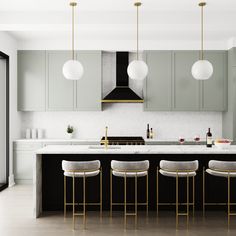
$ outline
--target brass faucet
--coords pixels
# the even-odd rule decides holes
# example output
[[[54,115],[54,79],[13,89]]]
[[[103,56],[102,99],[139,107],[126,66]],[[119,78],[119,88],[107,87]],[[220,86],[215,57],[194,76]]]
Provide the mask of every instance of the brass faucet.
[[[105,132],[105,138],[102,142],[101,140],[101,143],[104,144],[106,150],[108,148],[109,142],[107,136],[108,131],[108,127],[106,125]]]

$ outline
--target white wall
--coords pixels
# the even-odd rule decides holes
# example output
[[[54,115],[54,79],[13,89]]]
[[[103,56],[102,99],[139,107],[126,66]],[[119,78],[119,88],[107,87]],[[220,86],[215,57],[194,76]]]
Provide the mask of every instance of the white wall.
[[[13,167],[13,158],[12,145],[12,141],[20,137],[21,119],[21,114],[17,112],[17,44],[15,40],[5,32],[0,32],[0,51],[4,52],[6,54],[10,57],[10,167],[9,174],[10,172],[9,180],[9,184],[10,186],[14,184]]]
[[[189,140],[193,140],[194,135],[199,135],[204,138],[208,127],[211,127],[213,132],[214,137],[222,137],[222,114],[215,112],[143,112],[143,104],[105,104],[103,112],[27,112],[23,114],[22,138],[24,135],[25,128],[43,128],[45,131],[45,138],[65,138],[65,132],[68,124],[72,125],[76,128],[75,138],[84,139],[99,139],[104,133],[106,124],[109,128],[108,135],[140,135],[145,137],[146,127],[147,123],[150,123],[150,126],[154,128],[155,138],[162,140],[177,140],[180,135],[184,136]]]

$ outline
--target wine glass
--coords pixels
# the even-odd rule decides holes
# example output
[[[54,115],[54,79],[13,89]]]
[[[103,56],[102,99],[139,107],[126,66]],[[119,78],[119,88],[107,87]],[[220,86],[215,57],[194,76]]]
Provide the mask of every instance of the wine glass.
[[[185,140],[185,138],[181,136],[179,138],[179,142],[180,144],[184,144]]]
[[[200,142],[200,136],[199,135],[195,135],[194,138],[194,140],[196,144]]]

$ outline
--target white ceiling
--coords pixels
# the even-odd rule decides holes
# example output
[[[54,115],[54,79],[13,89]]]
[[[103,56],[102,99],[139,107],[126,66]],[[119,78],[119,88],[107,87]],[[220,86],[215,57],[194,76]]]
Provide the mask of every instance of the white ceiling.
[[[21,44],[27,41],[33,42],[34,41],[40,42],[58,40],[63,42],[68,40],[70,36],[69,32],[71,28],[71,10],[69,6],[69,0],[0,0],[0,31],[7,31],[17,39]],[[199,0],[142,0],[143,5],[140,11],[140,17],[141,39],[145,41],[172,41],[176,40],[191,41],[198,41],[200,30],[200,11],[198,6]],[[79,0],[76,12],[76,24],[77,38],[82,41],[92,41],[96,40],[105,41],[132,41],[135,37],[135,10],[133,6],[134,0]],[[207,0],[207,5],[205,12],[206,41],[213,42],[217,41],[226,43],[230,39],[236,37],[236,0]]]

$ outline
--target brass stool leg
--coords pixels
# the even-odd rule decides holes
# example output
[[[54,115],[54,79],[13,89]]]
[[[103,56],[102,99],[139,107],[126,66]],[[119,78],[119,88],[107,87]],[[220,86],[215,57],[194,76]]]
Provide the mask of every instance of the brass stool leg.
[[[67,204],[66,206],[67,202],[66,189],[66,177],[64,174],[64,218],[66,218]]]
[[[159,214],[159,203],[158,205],[159,201],[159,181],[158,183],[159,179],[158,177],[159,173],[159,170],[157,166],[157,171],[156,182],[157,194],[156,198],[157,204],[157,217]]]
[[[112,180],[113,182],[112,177],[112,168],[110,171],[110,217],[112,217],[112,212],[113,208],[112,210],[113,205],[112,201],[113,203],[112,197],[113,199],[112,193],[113,189],[112,188],[112,183],[113,185]]]
[[[73,173],[73,231],[75,228],[75,177]]]
[[[103,208],[102,203],[103,199],[102,186],[103,185],[102,180],[102,169],[101,167],[100,174],[100,217],[102,217],[102,212]]]
[[[203,176],[202,180],[203,179],[202,185],[203,187],[202,191],[203,197],[202,195],[203,199],[203,218],[205,215],[205,167],[203,167],[203,174],[202,172]]]
[[[86,192],[86,188],[85,184],[86,184],[85,178],[85,174],[84,172],[83,181],[83,220],[84,230],[86,227],[86,208],[85,210],[86,205],[85,200],[86,194],[85,190]]]
[[[176,231],[178,228],[178,218],[179,214],[178,209],[178,171],[176,174]]]
[[[189,225],[189,172],[187,175],[187,229]]]
[[[125,172],[124,185],[124,228],[126,228],[127,222],[127,213],[126,210],[127,212],[126,199],[126,183],[127,185],[126,180],[126,174]]]
[[[136,172],[135,181],[135,228],[137,228],[137,174]]]
[[[228,230],[230,226],[230,176],[228,172]]]
[[[193,193],[192,191],[193,197],[193,210],[192,208],[193,212],[193,218],[195,214],[195,176],[193,176],[193,180],[192,178],[193,182],[192,183],[193,187],[192,185],[193,189]]]
[[[146,214],[148,217],[149,205],[149,188],[148,184],[149,180],[148,182],[149,178],[148,173],[147,171],[146,182]]]

